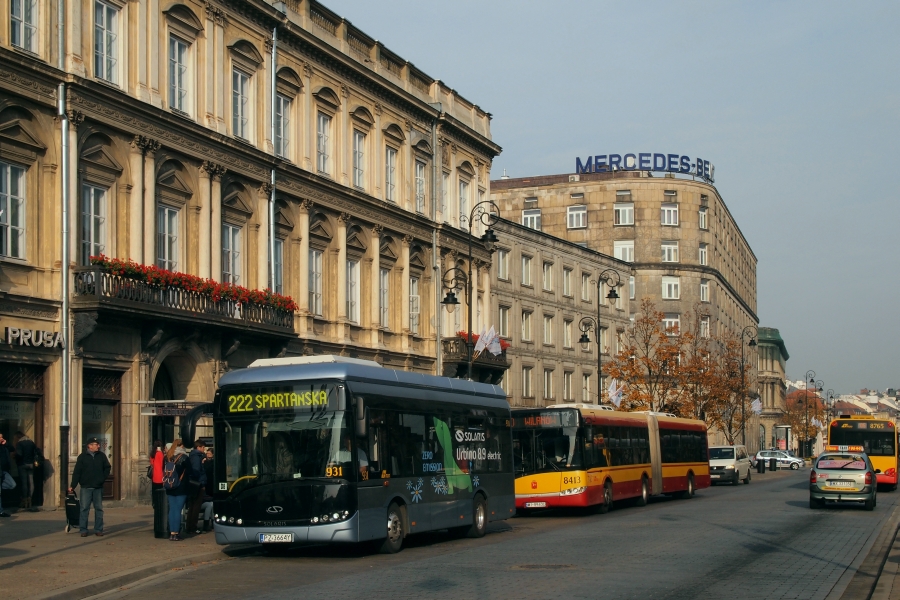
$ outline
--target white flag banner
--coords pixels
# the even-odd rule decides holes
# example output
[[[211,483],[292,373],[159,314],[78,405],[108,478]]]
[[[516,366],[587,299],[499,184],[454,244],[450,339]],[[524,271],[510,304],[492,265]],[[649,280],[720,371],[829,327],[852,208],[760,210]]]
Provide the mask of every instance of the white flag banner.
[[[474,349],[474,353],[476,357],[484,350],[487,342],[486,335],[486,331],[483,329],[479,336],[478,340],[475,344]]]
[[[500,355],[503,351],[501,344],[501,338],[499,333],[494,333],[493,325],[489,333],[493,333],[493,334],[488,344],[487,349],[490,353],[496,356]]]
[[[618,387],[618,382],[614,377],[610,382],[608,390],[608,394],[610,402],[614,404],[618,408],[621,404],[624,387],[624,385]]]
[[[756,398],[751,404],[751,409],[755,414],[759,414],[761,413],[762,405],[760,400]]]

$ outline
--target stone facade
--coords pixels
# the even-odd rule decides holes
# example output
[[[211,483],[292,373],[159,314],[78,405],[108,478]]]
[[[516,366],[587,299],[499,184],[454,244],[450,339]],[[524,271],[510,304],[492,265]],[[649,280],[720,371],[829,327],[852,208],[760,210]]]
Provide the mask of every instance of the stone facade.
[[[785,344],[777,328],[759,327],[757,352],[758,356],[758,373],[757,386],[762,406],[762,411],[759,417],[759,435],[763,448],[776,447],[775,425],[784,425],[782,418],[786,407],[785,402],[787,390],[786,385],[786,362],[790,358]]]
[[[0,28],[0,168],[5,170],[3,227],[0,254],[0,326],[16,330],[60,332],[63,124],[67,125],[72,281],[71,390],[69,468],[87,435],[101,436],[115,468],[106,495],[126,504],[148,498],[147,454],[153,439],[172,440],[178,421],[163,409],[210,401],[221,373],[270,356],[335,353],[376,360],[390,367],[434,373],[440,364],[441,256],[468,262],[466,222],[458,217],[490,193],[489,170],[500,148],[490,140],[490,115],[313,0],[157,3],[146,0],[65,0],[64,38],[59,41],[55,12],[48,3],[24,0],[21,15],[1,1]],[[8,437],[19,428],[34,436],[47,458],[60,456],[61,349],[41,333],[41,344],[0,344],[0,429]],[[271,287],[295,299],[300,309],[286,317],[208,303],[193,296],[120,285],[88,267],[89,255],[101,254],[255,288]],[[41,490],[49,507],[59,503],[59,459],[52,459]],[[479,243],[471,251],[484,273],[492,255]],[[490,294],[487,274],[475,283],[479,294]],[[269,247],[274,247],[274,281],[269,280]],[[65,120],[56,116],[64,83]]]
[[[614,306],[606,300],[610,288],[605,283],[601,287],[602,303],[599,316],[603,357],[608,359],[615,348],[618,333],[624,332],[629,323],[628,284],[632,271],[628,264],[562,239],[553,237],[507,220],[500,220],[494,227],[499,238],[492,267],[493,295],[491,302],[491,313],[501,336],[511,344],[507,352],[511,365],[502,383],[513,406],[543,406],[563,402],[598,403],[598,388],[606,401],[605,384],[597,385],[598,343],[592,321],[598,318],[598,276],[602,273],[621,282],[616,289],[620,298]],[[579,343],[583,328],[591,340],[586,351]]]

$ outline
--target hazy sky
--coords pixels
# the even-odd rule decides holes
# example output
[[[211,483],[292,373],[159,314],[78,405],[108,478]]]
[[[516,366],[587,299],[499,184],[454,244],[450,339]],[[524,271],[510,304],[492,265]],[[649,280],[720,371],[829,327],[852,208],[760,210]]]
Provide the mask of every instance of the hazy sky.
[[[827,387],[842,393],[899,386],[900,227],[900,2],[499,2],[466,0],[454,2],[324,0],[327,6],[434,78],[439,79],[493,115],[492,137],[504,150],[493,164],[492,179],[499,178],[505,168],[511,177],[574,172],[575,157],[614,152],[666,152],[706,158],[716,165],[716,185],[758,259],[758,313],[760,325],[778,328],[789,350],[788,376],[796,380],[812,368]]]

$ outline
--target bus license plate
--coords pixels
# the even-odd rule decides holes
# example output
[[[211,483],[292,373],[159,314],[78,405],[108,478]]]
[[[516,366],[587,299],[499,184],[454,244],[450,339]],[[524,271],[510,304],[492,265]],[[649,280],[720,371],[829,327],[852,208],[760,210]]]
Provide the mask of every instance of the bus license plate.
[[[527,508],[543,508],[547,507],[547,503],[545,502],[529,502],[525,504],[526,509]]]
[[[259,533],[259,543],[293,543],[293,533]]]

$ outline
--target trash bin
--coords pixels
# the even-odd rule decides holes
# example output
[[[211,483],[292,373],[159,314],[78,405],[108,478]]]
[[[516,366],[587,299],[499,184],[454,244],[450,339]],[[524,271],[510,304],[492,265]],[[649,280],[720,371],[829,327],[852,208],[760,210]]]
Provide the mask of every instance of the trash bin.
[[[757,467],[758,473],[762,474],[766,472],[766,464],[764,459],[759,459],[757,462]]]
[[[773,457],[774,458],[770,458],[769,463],[769,469],[772,471],[777,471],[777,459]]]
[[[153,491],[153,513],[154,537],[160,539],[168,538],[170,534],[168,526],[168,504],[166,490],[161,488]]]

